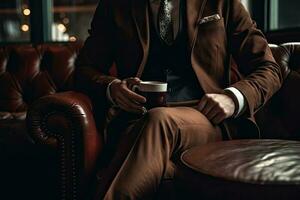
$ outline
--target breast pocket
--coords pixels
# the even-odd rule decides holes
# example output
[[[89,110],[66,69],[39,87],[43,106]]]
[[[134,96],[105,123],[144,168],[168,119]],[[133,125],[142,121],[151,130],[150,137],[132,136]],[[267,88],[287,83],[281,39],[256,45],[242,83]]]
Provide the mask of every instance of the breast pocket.
[[[220,18],[222,19],[206,22],[207,23],[198,24],[198,40],[202,38],[207,42],[218,43],[224,39],[225,36],[226,38],[226,32],[224,22],[224,18]]]
[[[225,59],[227,42],[226,31],[224,23],[224,18],[220,18],[222,19],[206,22],[207,23],[198,24],[198,29],[194,52],[198,58],[199,61],[205,66],[208,73],[214,76],[217,74],[222,74],[224,67],[224,61]]]

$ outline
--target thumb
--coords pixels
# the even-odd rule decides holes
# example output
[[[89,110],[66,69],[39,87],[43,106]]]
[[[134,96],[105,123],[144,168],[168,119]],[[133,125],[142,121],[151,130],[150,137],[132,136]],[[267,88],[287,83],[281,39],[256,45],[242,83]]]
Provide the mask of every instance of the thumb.
[[[134,78],[130,78],[126,79],[127,87],[131,90],[134,85],[140,85],[141,81],[139,78],[135,77]]]

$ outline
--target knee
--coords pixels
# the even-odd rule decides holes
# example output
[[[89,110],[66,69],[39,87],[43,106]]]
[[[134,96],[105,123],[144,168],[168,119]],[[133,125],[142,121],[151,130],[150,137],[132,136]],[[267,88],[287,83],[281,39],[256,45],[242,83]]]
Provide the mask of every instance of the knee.
[[[143,119],[143,123],[142,123],[144,128],[143,135],[147,137],[152,136],[159,139],[159,140],[168,141],[168,143],[174,143],[175,135],[177,132],[178,128],[177,123],[172,112],[173,111],[168,108],[156,108],[149,110],[147,114],[145,115]]]
[[[148,123],[155,124],[165,124],[170,123],[174,121],[173,116],[169,108],[164,108],[158,107],[160,108],[156,108],[149,110],[145,117],[145,118]]]

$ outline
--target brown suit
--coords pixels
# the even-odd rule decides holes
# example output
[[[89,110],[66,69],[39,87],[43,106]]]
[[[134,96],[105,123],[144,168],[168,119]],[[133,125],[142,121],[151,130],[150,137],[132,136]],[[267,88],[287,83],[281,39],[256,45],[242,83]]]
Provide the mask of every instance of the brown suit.
[[[276,63],[262,33],[258,30],[239,0],[187,0],[187,24],[192,66],[204,91],[208,93],[222,93],[224,88],[232,86],[241,91],[247,101],[247,109],[242,116],[237,119],[229,119],[224,124],[230,134],[229,138],[259,137],[253,118],[254,114],[281,86],[283,78],[279,67]],[[100,113],[106,113],[109,107],[105,93],[108,84],[116,78],[113,74],[121,79],[134,76],[141,77],[148,57],[150,40],[149,35],[149,12],[147,0],[102,0],[96,11],[89,37],[82,50],[77,63],[77,79],[83,89],[93,97],[98,96],[97,101],[101,102]],[[231,55],[237,63],[239,71],[245,78],[233,84],[230,80],[230,66]],[[219,13],[222,19],[200,24],[201,18]],[[115,61],[117,74],[113,73],[110,68]]]
[[[268,46],[267,42],[262,33],[258,30],[239,0],[187,0],[188,33],[190,45],[192,66],[204,91],[208,93],[219,93],[226,87],[233,86],[240,90],[246,99],[249,108],[239,120],[247,118],[253,120],[254,113],[281,87],[282,75],[279,67],[276,63]],[[141,77],[146,63],[149,47],[149,13],[147,0],[102,0],[96,11],[90,32],[90,36],[87,40],[77,63],[78,80],[83,86],[85,91],[90,91],[91,95],[99,94],[102,103],[101,108],[102,114],[106,112],[109,106],[105,93],[107,85],[116,78],[110,75],[111,66],[115,61],[118,78],[137,76]],[[230,83],[230,65],[231,55],[237,63],[239,71],[246,78],[234,84]],[[199,24],[200,19],[217,13],[221,16],[221,20]],[[253,132],[249,135],[244,132],[239,135],[232,135],[232,138],[241,137],[259,137]],[[235,124],[232,120],[229,124]]]

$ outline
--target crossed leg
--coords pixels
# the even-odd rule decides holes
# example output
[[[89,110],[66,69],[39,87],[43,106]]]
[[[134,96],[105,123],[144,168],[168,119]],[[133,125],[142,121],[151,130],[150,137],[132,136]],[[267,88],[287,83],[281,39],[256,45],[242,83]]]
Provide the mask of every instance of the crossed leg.
[[[175,108],[156,108],[149,111],[143,118],[139,120],[132,126],[128,130],[117,148],[114,158],[110,165],[115,165],[115,161],[123,157],[122,162],[119,166],[104,197],[105,200],[120,199],[151,199],[157,190],[163,177],[171,175],[173,170],[167,166],[171,159],[179,155],[184,151],[194,146],[198,146],[208,143],[222,140],[222,136],[220,128],[213,126],[207,118],[194,108],[186,107],[177,107]],[[126,151],[121,150],[128,141],[130,146]]]

